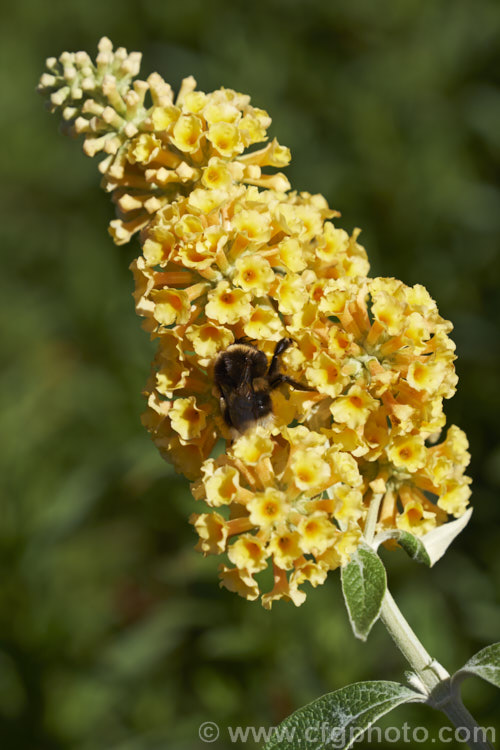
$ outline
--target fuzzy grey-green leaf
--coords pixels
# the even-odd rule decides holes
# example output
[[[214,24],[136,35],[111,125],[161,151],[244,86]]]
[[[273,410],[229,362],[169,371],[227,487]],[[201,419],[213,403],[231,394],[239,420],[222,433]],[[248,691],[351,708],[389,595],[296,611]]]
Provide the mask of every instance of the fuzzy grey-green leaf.
[[[402,530],[392,530],[378,534],[374,541],[375,549],[384,542],[392,539],[396,541],[408,555],[411,559],[431,567],[431,560],[423,542],[420,538],[409,532]]]
[[[380,612],[382,602],[386,589],[386,571],[377,553],[367,546],[360,546],[351,558],[350,562],[342,569],[342,588],[352,628],[356,637],[365,640]]]
[[[264,750],[328,750],[346,750],[377,720],[399,705],[410,702],[421,702],[425,696],[395,682],[383,681],[372,681],[355,683],[323,696],[293,713],[278,726],[269,742],[265,745]]]
[[[468,676],[475,675],[500,688],[500,643],[496,643],[488,646],[478,652],[459,670],[452,676],[452,681],[456,683],[460,682]]]

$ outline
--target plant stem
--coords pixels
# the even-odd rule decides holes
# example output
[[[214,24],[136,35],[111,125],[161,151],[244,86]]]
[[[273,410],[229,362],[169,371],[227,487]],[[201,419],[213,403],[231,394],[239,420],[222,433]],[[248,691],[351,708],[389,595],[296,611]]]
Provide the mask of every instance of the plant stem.
[[[388,590],[387,589],[381,608],[381,618],[389,633],[399,649],[413,669],[418,679],[418,687],[428,696],[427,703],[445,714],[455,727],[464,729],[463,739],[472,750],[493,750],[492,746],[484,739],[484,734],[472,716],[463,705],[457,692],[451,689],[449,674],[441,664],[431,657],[405,618]]]
[[[375,529],[379,513],[380,506],[383,498],[383,493],[375,493],[371,500],[366,519],[364,531],[364,536],[369,545],[372,543],[375,532]]]

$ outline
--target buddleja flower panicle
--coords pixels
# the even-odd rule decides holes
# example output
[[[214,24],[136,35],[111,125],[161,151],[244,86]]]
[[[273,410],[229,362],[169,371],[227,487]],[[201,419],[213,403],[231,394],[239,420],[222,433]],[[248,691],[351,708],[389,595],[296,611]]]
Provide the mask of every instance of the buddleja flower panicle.
[[[470,497],[470,481],[464,473],[470,459],[466,435],[453,425],[439,443],[446,422],[442,402],[454,394],[457,382],[450,322],[441,318],[435,302],[421,284],[410,287],[393,278],[370,278],[368,260],[356,228],[350,235],[334,223],[340,213],[331,209],[323,196],[293,191],[283,173],[263,174],[263,167],[285,168],[291,152],[274,140],[263,146],[271,120],[267,112],[251,105],[249,96],[224,88],[208,94],[197,90],[194,78],[184,78],[177,96],[158,73],[137,81],[141,56],[113,46],[103,38],[95,64],[84,52],[48,60],[49,73],[42,76],[40,88],[74,134],[82,134],[87,155],[105,154],[100,164],[104,188],[111,193],[118,214],[109,227],[116,244],[128,242],[137,232],[142,252],[131,265],[135,280],[135,306],[145,329],[159,344],[145,391],[148,405],[143,421],[162,455],[193,483],[193,494],[206,508],[192,517],[203,554],[227,555],[221,566],[221,585],[269,608],[276,599],[289,599],[299,606],[304,600],[303,583],[322,584],[330,570],[345,564],[361,542],[370,505],[383,496],[374,531],[405,530],[421,536],[465,512]],[[243,337],[271,357],[278,341],[289,337],[293,343],[281,356],[283,369],[312,390],[273,390],[273,418],[236,437],[223,420],[212,370],[218,354]],[[268,592],[261,591],[267,568],[272,568],[275,583]],[[217,446],[222,437],[226,442],[223,454]]]

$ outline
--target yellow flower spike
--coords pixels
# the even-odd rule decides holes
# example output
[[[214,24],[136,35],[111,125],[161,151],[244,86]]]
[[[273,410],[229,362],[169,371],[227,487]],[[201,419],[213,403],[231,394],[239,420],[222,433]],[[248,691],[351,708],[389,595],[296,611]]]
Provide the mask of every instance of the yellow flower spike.
[[[189,440],[199,437],[202,431],[206,425],[207,415],[206,409],[198,407],[196,401],[195,397],[191,396],[186,398],[180,398],[175,401],[170,409],[169,416],[171,420],[172,427],[180,436],[184,440]]]
[[[267,567],[267,559],[269,553],[262,542],[252,535],[241,535],[228,549],[228,558],[238,569],[247,571],[253,575],[263,570]]]
[[[274,525],[285,518],[289,508],[285,494],[279,490],[269,487],[263,492],[255,494],[255,498],[246,505],[250,514],[250,520],[253,525],[264,528]]]
[[[387,453],[388,457],[397,468],[404,469],[410,472],[414,472],[422,468],[425,464],[427,456],[427,450],[424,444],[424,439],[418,435],[413,436],[396,437],[387,448]]]
[[[234,324],[241,320],[249,317],[251,309],[249,297],[247,293],[240,289],[236,288],[232,288],[228,281],[221,281],[213,291],[208,293],[208,302],[205,308],[206,315],[210,318],[222,324],[228,323]]]
[[[433,442],[445,424],[443,400],[453,395],[456,385],[451,324],[440,316],[436,304],[422,285],[408,287],[394,278],[368,278],[369,265],[356,228],[350,235],[331,221],[338,215],[321,195],[292,191],[286,176],[274,170],[287,166],[291,152],[276,141],[246,153],[244,149],[266,139],[271,120],[267,112],[251,106],[249,96],[224,88],[207,94],[197,90],[193,77],[184,78],[176,100],[168,83],[157,73],[136,81],[141,57],[102,39],[95,62],[86,53],[66,54],[50,61],[39,85],[51,108],[61,110],[65,132],[82,135],[87,155],[103,155],[99,165],[104,189],[111,195],[117,213],[109,228],[116,244],[124,244],[140,231],[141,255],[133,262],[136,310],[158,347],[146,388],[147,410],[143,420],[161,454],[193,482],[193,496],[206,502],[211,512],[192,517],[204,554],[226,552],[234,568],[222,565],[221,585],[252,600],[261,595],[254,575],[273,563],[275,584],[262,598],[264,608],[281,598],[300,605],[306,597],[300,586],[308,580],[313,587],[324,582],[327,572],[347,563],[360,542],[372,493],[385,493],[376,525],[379,529],[410,529],[420,534],[466,512],[471,481],[463,474],[470,458],[464,433],[452,426],[441,443]],[[245,336],[263,354],[268,365],[257,374],[250,368],[227,389],[245,399],[269,389],[272,406],[262,426],[251,428],[235,440],[219,402],[231,398],[214,383],[214,364],[220,353]],[[276,343],[291,338],[293,343],[273,361]],[[226,439],[225,453],[208,458],[220,438]],[[225,506],[228,519],[216,512]]]

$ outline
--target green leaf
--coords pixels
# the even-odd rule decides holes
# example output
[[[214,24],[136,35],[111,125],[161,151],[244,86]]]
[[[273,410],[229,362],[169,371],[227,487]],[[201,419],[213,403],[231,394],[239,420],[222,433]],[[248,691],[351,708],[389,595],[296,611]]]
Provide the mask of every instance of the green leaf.
[[[323,696],[293,713],[276,728],[269,742],[265,745],[264,750],[273,750],[277,747],[281,750],[326,750],[330,748],[337,750],[343,750],[350,747],[375,721],[399,705],[410,702],[422,702],[426,697],[396,682],[382,681],[368,681],[355,683]]]
[[[458,683],[467,677],[474,675],[478,676],[497,687],[500,687],[500,643],[495,643],[484,648],[477,653],[459,670],[452,676],[452,682]]]
[[[350,561],[342,570],[342,588],[352,628],[355,636],[364,641],[379,615],[386,588],[386,573],[382,562],[374,550],[363,545],[353,555]]]
[[[422,563],[430,567],[431,565],[431,560],[422,539],[407,531],[401,530],[393,530],[391,531],[383,532],[377,535],[374,541],[375,549],[382,543],[391,539],[396,540],[398,544],[402,547],[409,557],[417,562]]]

